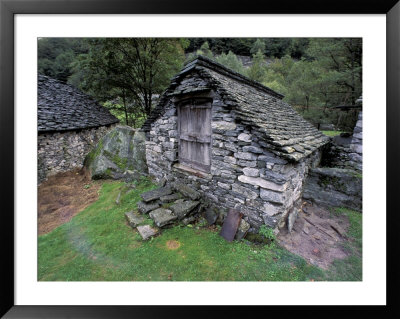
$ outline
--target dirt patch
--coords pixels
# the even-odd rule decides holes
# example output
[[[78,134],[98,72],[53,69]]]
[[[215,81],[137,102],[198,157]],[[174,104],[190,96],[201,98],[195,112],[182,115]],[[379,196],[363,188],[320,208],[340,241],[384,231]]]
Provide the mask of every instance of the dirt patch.
[[[62,224],[68,222],[71,218],[98,199],[98,192],[101,186],[101,182],[97,182],[91,180],[88,174],[85,170],[75,170],[58,174],[50,177],[38,187],[38,235],[42,235],[48,233]]]
[[[327,210],[318,206],[305,203],[301,212],[298,216],[291,233],[283,229],[277,237],[279,243],[288,250],[303,257],[312,264],[327,270],[335,259],[342,259],[348,256],[343,244],[347,241],[346,233],[349,227],[349,223],[346,217],[342,215],[337,216],[331,213]]]
[[[167,249],[171,250],[175,250],[179,248],[181,244],[180,243],[180,242],[173,240],[168,240],[166,243]]]

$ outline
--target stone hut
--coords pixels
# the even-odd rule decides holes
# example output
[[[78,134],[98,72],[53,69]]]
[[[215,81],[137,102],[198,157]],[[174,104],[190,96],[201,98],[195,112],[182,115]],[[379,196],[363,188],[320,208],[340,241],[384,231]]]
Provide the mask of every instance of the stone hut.
[[[321,147],[328,142],[328,138],[300,116],[291,106],[282,101],[282,95],[205,57],[200,56],[186,65],[182,71],[172,79],[170,85],[161,97],[160,102],[142,128],[146,133],[146,158],[150,174],[160,181],[174,182],[180,181],[199,191],[204,199],[217,207],[225,209],[235,208],[240,210],[254,232],[263,224],[278,229],[284,226],[289,216],[296,217],[300,203],[304,181],[309,169],[318,165],[321,158]]]
[[[84,158],[91,149],[106,132],[119,121],[106,109],[91,98],[74,87],[43,75],[38,74],[38,183],[40,184],[47,176],[77,168],[83,167]]]
[[[363,139],[362,134],[362,95],[360,98],[356,100],[356,105],[338,106],[336,108],[346,112],[350,110],[358,112],[356,124],[352,134],[348,133],[341,133],[340,135],[333,137],[332,141],[329,146],[324,150],[323,159],[323,166],[333,167],[356,170],[360,173],[362,172],[362,165],[363,161],[362,156],[362,143]]]

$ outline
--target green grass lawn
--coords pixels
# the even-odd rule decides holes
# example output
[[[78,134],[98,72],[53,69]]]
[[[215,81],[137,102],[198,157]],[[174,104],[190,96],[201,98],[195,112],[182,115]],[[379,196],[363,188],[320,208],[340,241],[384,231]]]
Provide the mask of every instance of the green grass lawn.
[[[328,136],[329,136],[333,137],[341,134],[343,132],[341,131],[324,131],[323,129],[322,133]]]
[[[362,281],[362,216],[359,212],[350,210],[345,208],[335,208],[333,211],[334,214],[341,214],[346,215],[350,222],[350,226],[347,235],[349,237],[349,241],[345,243],[345,248],[350,254],[350,256],[341,260],[335,260],[333,264],[325,274],[325,277],[330,280],[339,281]]]
[[[123,182],[105,182],[102,187],[99,199],[68,222],[49,233],[38,238],[38,281],[166,281],[170,280],[183,281],[297,281],[322,280],[356,280],[359,270],[353,261],[341,261],[328,272],[307,264],[305,260],[276,245],[259,245],[247,244],[243,241],[228,243],[214,231],[207,228],[182,226],[163,230],[161,235],[143,243],[137,232],[126,224],[124,212],[135,209],[141,193],[155,187],[151,182],[145,180],[138,184],[137,188],[127,192]],[[341,276],[341,271],[345,269],[355,271],[357,275]],[[118,206],[114,201],[122,190],[121,201]],[[168,244],[172,242],[179,248],[169,249]],[[346,211],[339,213],[353,214]],[[361,268],[361,258],[356,256],[360,260],[359,265]]]

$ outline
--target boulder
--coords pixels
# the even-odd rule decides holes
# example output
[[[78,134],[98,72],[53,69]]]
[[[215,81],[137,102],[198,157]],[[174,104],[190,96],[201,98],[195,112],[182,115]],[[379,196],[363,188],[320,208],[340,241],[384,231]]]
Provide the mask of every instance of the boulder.
[[[147,175],[148,170],[146,162],[146,157],[145,136],[143,132],[136,131],[128,126],[118,126],[111,130],[103,137],[99,141],[95,147],[86,157],[84,163],[85,167],[89,170],[93,179],[111,178],[112,179],[123,179],[127,181],[135,180],[144,175]]]
[[[125,216],[129,224],[132,228],[136,227],[142,223],[144,222],[144,218],[140,215],[135,213],[132,211],[125,213]]]
[[[305,183],[303,195],[304,199],[313,201],[321,206],[334,207],[344,207],[361,211],[362,207],[362,178],[360,174],[353,170],[347,169],[331,168],[323,167],[321,168],[315,168],[311,169]]]
[[[156,228],[154,228],[149,225],[144,225],[142,226],[138,226],[137,229],[143,240],[146,240],[158,234],[159,230]]]
[[[173,215],[171,210],[162,208],[159,208],[149,213],[149,216],[153,219],[155,223],[158,227],[162,227],[173,222],[173,221],[177,219],[177,216]]]

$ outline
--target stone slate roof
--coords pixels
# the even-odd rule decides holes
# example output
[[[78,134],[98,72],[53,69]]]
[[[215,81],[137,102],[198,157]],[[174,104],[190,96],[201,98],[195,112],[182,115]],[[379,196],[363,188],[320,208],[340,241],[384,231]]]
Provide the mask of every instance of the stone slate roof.
[[[83,129],[88,128],[93,128],[113,124],[120,121],[110,113],[107,109],[100,105],[89,96],[80,91],[76,88],[72,86],[46,76],[39,74],[38,77],[38,132],[62,131]]]
[[[171,84],[161,98],[159,103],[142,127],[143,131],[148,131],[152,122],[159,117],[168,100],[174,96],[196,91],[218,90],[224,99],[224,103],[228,105],[242,124],[250,126],[257,135],[268,144],[272,151],[277,155],[293,161],[297,161],[309,155],[318,148],[326,144],[330,139],[307,121],[288,104],[281,100],[284,96],[263,85],[229,69],[222,65],[202,56],[199,56],[184,67],[182,71],[172,79]],[[196,72],[205,81],[188,87],[181,85],[181,80],[192,72]]]

